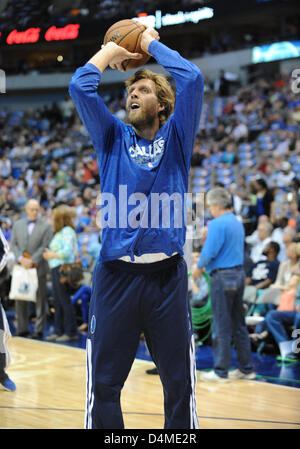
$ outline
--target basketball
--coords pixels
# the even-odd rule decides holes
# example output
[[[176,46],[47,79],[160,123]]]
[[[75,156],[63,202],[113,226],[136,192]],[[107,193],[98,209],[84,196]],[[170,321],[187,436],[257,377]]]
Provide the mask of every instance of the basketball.
[[[107,31],[104,37],[104,45],[109,42],[114,42],[118,45],[133,53],[141,53],[143,56],[143,58],[136,60],[130,60],[124,61],[123,65],[125,69],[133,69],[139,67],[143,65],[150,59],[150,55],[149,55],[142,50],[140,44],[142,34],[146,28],[144,25],[137,21],[129,19],[125,19],[117,22],[110,27]]]

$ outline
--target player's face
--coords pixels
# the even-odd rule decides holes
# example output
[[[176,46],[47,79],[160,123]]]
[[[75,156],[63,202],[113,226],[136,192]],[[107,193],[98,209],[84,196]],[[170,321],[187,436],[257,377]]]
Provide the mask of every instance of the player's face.
[[[128,121],[134,126],[138,127],[138,128],[150,125],[156,120],[158,120],[159,111],[163,110],[163,106],[159,102],[156,93],[155,83],[149,79],[141,79],[130,86],[127,93],[126,106],[126,112]]]

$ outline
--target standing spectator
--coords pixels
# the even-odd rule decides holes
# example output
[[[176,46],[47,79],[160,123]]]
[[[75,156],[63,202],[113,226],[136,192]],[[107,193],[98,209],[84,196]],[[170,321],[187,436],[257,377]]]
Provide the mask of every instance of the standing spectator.
[[[35,330],[31,338],[42,338],[45,327],[47,311],[46,308],[46,277],[48,270],[48,266],[43,257],[44,248],[47,247],[53,234],[51,225],[46,221],[39,217],[40,205],[36,200],[32,199],[27,202],[25,209],[26,217],[19,220],[15,223],[12,230],[11,247],[17,262],[27,269],[37,267],[38,284],[37,297],[35,306],[36,310],[36,315]],[[23,336],[29,336],[29,331],[28,302],[16,300],[17,325],[18,335]]]
[[[256,206],[256,214],[257,218],[261,216],[262,215],[266,215],[270,218],[271,210],[271,206],[274,200],[274,198],[273,193],[269,189],[265,180],[261,178],[257,179],[256,179],[255,183],[256,191],[256,197],[257,201]]]
[[[210,372],[201,374],[200,380],[226,382],[229,377],[235,379],[255,379],[251,357],[250,342],[247,328],[244,319],[243,296],[245,281],[245,273],[243,268],[245,232],[243,226],[231,211],[231,197],[224,188],[216,188],[209,191],[207,195],[207,204],[214,219],[210,222],[206,240],[201,252],[197,267],[193,272],[194,280],[206,269],[211,279],[211,299],[213,315],[213,327],[212,334],[214,361],[214,370]],[[237,358],[240,368],[229,373],[232,337],[234,341],[237,353]]]
[[[53,219],[54,235],[49,245],[49,248],[46,248],[43,254],[44,259],[48,261],[51,271],[53,293],[55,313],[54,314],[55,330],[54,334],[46,337],[47,341],[67,342],[77,339],[77,326],[75,314],[70,298],[72,292],[70,287],[66,284],[60,282],[60,268],[62,264],[69,264],[74,263],[77,257],[78,250],[77,239],[75,231],[75,227],[72,221],[73,211],[68,207],[62,205],[53,210]]]
[[[4,309],[1,303],[1,297],[0,300],[0,383],[6,391],[15,391],[16,387],[15,383],[11,380],[5,371],[5,369],[8,365],[10,361],[9,351],[6,344],[6,340],[10,335],[9,325],[8,324]],[[9,247],[7,242],[0,228],[0,274],[5,269]]]

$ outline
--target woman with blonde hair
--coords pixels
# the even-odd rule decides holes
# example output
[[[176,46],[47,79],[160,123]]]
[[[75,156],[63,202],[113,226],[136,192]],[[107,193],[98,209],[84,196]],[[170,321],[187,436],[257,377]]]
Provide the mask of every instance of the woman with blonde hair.
[[[300,256],[300,243],[292,242],[286,246],[286,252],[287,260],[281,262],[279,266],[278,271],[275,282],[268,287],[262,291],[259,297],[259,301],[260,305],[264,305],[269,303],[277,305],[279,301],[281,293],[286,289],[289,281],[293,274],[295,270],[299,270],[300,268],[299,260]],[[258,310],[260,309],[258,306]]]
[[[77,326],[75,312],[70,299],[72,293],[70,287],[65,283],[61,283],[61,279],[60,268],[62,264],[70,264],[75,262],[78,250],[77,237],[75,231],[75,227],[72,220],[73,214],[72,209],[66,206],[59,206],[53,210],[53,218],[54,235],[49,245],[44,251],[43,256],[48,261],[51,272],[55,313],[54,315],[55,329],[55,333],[45,338],[49,341],[65,342],[77,339]]]

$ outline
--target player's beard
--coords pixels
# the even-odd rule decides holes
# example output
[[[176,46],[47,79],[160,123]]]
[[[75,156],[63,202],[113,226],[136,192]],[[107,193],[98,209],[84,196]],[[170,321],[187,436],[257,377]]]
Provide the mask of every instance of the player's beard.
[[[156,118],[156,114],[152,109],[144,110],[141,106],[140,109],[136,110],[131,110],[127,111],[127,122],[137,129],[141,129],[151,127],[154,123]]]

